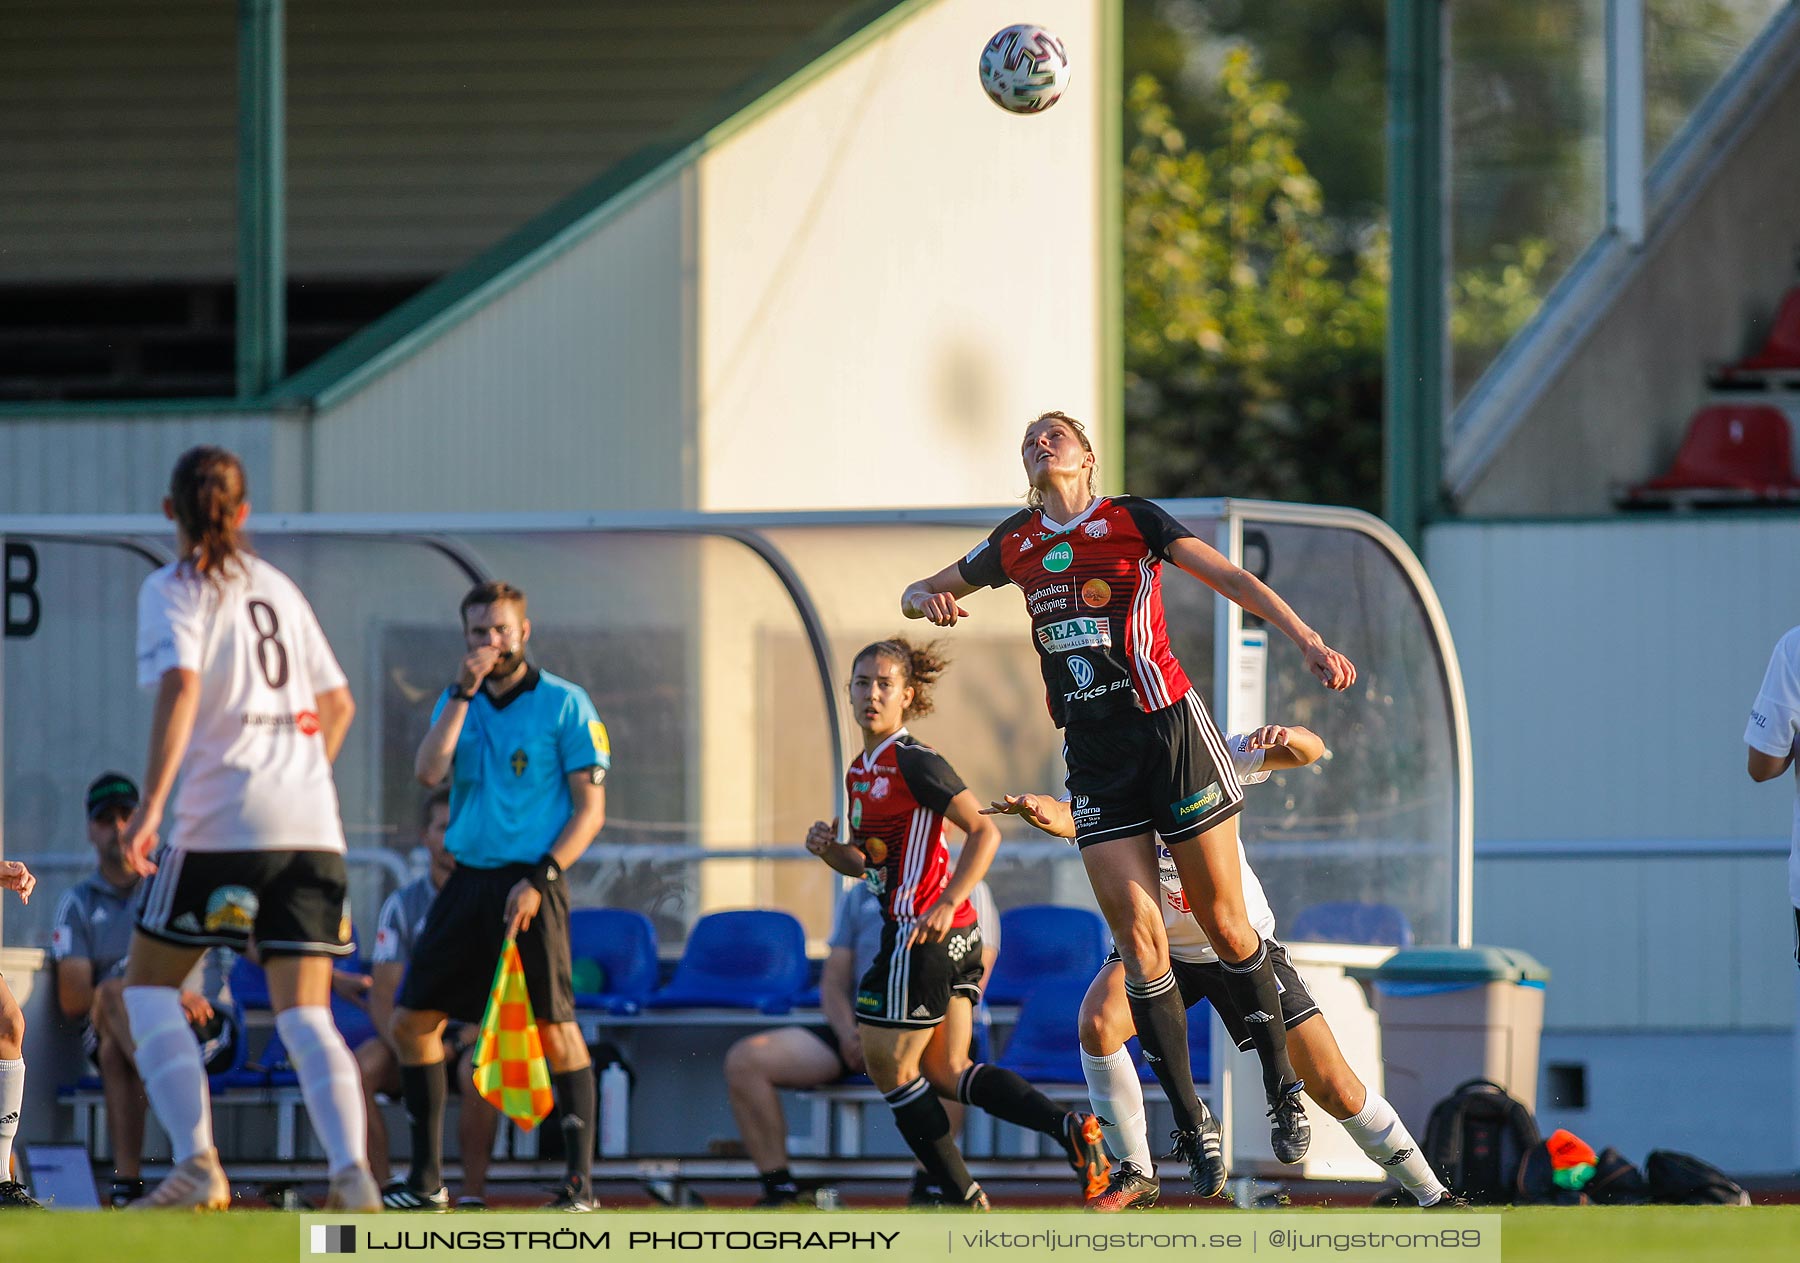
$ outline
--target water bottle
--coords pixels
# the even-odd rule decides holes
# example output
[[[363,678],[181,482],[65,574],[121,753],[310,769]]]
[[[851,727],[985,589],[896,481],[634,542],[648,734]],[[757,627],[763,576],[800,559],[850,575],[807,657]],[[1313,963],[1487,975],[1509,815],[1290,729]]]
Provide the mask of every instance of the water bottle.
[[[600,1153],[602,1157],[622,1157],[628,1153],[629,1105],[630,1078],[626,1069],[616,1061],[607,1065],[600,1074]]]

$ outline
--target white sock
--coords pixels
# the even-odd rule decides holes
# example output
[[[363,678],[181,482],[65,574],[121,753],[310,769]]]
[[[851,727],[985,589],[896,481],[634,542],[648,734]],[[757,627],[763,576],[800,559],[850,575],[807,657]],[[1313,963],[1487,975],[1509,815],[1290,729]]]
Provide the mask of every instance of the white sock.
[[[1353,1117],[1342,1121],[1343,1127],[1366,1155],[1383,1167],[1394,1172],[1402,1185],[1423,1205],[1430,1205],[1445,1193],[1445,1188],[1424,1157],[1419,1146],[1391,1105],[1379,1094],[1368,1090],[1363,1109]],[[1404,1158],[1397,1163],[1393,1160],[1403,1154]]]
[[[1099,1121],[1108,1150],[1121,1162],[1129,1162],[1146,1175],[1154,1174],[1155,1168],[1148,1141],[1142,1085],[1129,1053],[1122,1047],[1109,1054],[1097,1057],[1082,1049],[1081,1059],[1091,1105]]]
[[[0,1184],[11,1180],[10,1167],[14,1139],[18,1130],[22,1105],[25,1075],[25,1063],[22,1059],[0,1060]]]
[[[179,1163],[213,1149],[208,1086],[198,1042],[181,1008],[178,993],[173,987],[135,986],[124,988],[123,997],[136,1050],[135,1057],[145,1094],[158,1120],[171,1139],[174,1160]]]
[[[306,1006],[288,1009],[276,1015],[276,1027],[288,1051],[314,1130],[327,1154],[329,1171],[334,1175],[350,1167],[367,1163],[367,1121],[358,1066],[326,1006]]]

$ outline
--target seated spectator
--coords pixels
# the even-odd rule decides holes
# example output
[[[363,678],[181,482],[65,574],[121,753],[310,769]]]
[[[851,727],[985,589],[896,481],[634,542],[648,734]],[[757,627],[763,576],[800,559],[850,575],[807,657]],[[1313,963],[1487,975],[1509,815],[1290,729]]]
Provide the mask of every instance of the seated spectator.
[[[377,1181],[387,1187],[391,1176],[388,1135],[377,1094],[395,1098],[400,1092],[399,1060],[388,1036],[396,995],[430,904],[456,864],[443,843],[449,820],[449,789],[441,787],[425,800],[420,838],[430,857],[429,872],[390,894],[380,910],[368,1006],[377,1034],[355,1049],[367,1104],[370,1167]],[[476,1025],[451,1022],[443,1033],[446,1061],[455,1068],[461,1092],[459,1140],[463,1172],[462,1193],[457,1202],[458,1209],[478,1209],[484,1206],[486,1174],[500,1115],[474,1088],[471,1063],[479,1029]]]
[[[106,773],[92,781],[86,794],[87,834],[97,858],[97,870],[63,895],[54,915],[51,949],[59,1008],[64,1018],[77,1025],[82,1045],[102,1081],[114,1168],[110,1198],[115,1207],[124,1205],[145,1193],[140,1171],[146,1101],[135,1063],[123,998],[124,967],[143,887],[128,862],[122,845],[125,824],[138,802],[138,787],[122,774]],[[240,1036],[228,991],[233,956],[227,948],[209,950],[179,993],[181,1006],[201,1043],[207,1073],[217,1073],[232,1064]]]
[[[858,880],[840,895],[829,940],[830,949],[820,980],[820,1003],[826,1026],[789,1026],[761,1031],[736,1041],[726,1053],[725,1072],[730,1104],[748,1155],[755,1165],[764,1189],[757,1206],[780,1206],[800,1201],[800,1190],[788,1167],[787,1127],[778,1091],[816,1088],[865,1071],[854,1002],[859,983],[879,950],[883,926],[880,902],[867,883]],[[935,1033],[925,1059],[944,1056],[951,1079],[972,1063],[969,1053],[971,1005],[959,1004]],[[982,934],[983,985],[1000,950],[999,916],[986,883],[979,883],[971,897]],[[945,1201],[943,1191],[934,1188],[923,1170],[915,1170],[910,1204],[937,1204]],[[944,1100],[954,1131],[960,1129],[962,1105],[954,1100]],[[952,1020],[960,1009],[964,1015],[960,1022]]]

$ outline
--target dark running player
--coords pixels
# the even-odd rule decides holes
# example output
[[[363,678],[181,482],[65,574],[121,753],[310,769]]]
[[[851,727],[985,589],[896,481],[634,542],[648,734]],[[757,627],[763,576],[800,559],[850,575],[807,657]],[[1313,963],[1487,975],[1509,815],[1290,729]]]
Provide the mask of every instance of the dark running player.
[[[1197,1193],[1212,1197],[1222,1189],[1226,1174],[1219,1127],[1197,1096],[1187,1054],[1186,1019],[1159,910],[1156,835],[1168,844],[1194,917],[1215,947],[1262,1063],[1275,1155],[1285,1163],[1301,1161],[1310,1139],[1299,1080],[1288,1058],[1276,977],[1265,944],[1245,913],[1235,820],[1244,796],[1222,738],[1169,646],[1161,596],[1161,564],[1171,562],[1284,632],[1303,652],[1308,668],[1330,689],[1343,690],[1356,678],[1352,663],[1329,647],[1267,586],[1208,546],[1152,502],[1130,496],[1102,497],[1094,489],[1095,458],[1082,424],[1058,411],[1039,416],[1027,429],[1021,453],[1030,484],[1029,507],[1007,518],[961,560],[908,587],[901,600],[904,613],[948,628],[967,615],[958,600],[980,588],[1017,584],[1025,595],[1053,721],[1065,730],[1067,785],[1084,866],[1123,961],[1131,1010],[1143,1047],[1175,1114],[1177,1149],[1187,1158]]]
[[[441,1210],[449,1204],[441,1169],[443,1115],[447,1084],[442,1036],[447,1021],[480,1022],[504,940],[515,932],[533,1012],[542,1039],[565,1148],[566,1176],[549,1207],[578,1212],[591,1210],[591,1171],[596,1111],[595,1081],[587,1047],[575,1019],[566,870],[580,858],[603,825],[610,742],[586,691],[528,663],[524,652],[531,633],[525,593],[510,585],[491,581],[475,587],[460,604],[467,651],[454,682],[440,698],[414,765],[420,783],[434,787],[451,776],[451,816],[445,844],[457,864],[429,909],[400,992],[391,1030],[401,1064],[401,1088],[411,1130],[412,1162],[410,1177],[389,1185],[382,1200],[390,1210]]]
[[[1327,1022],[1275,934],[1275,917],[1239,843],[1246,912],[1267,946],[1281,983],[1282,1014],[1292,1058],[1307,1084],[1307,1094],[1340,1124],[1369,1158],[1394,1174],[1421,1207],[1456,1208],[1467,1204],[1444,1188],[1407,1128],[1384,1097],[1364,1085],[1346,1061]],[[1111,1153],[1120,1160],[1106,1192],[1088,1203],[1091,1210],[1107,1213],[1149,1208],[1161,1192],[1147,1138],[1142,1087],[1125,1043],[1135,1032],[1116,954],[1107,961],[1085,995],[1079,1016],[1084,1076]],[[1240,1052],[1251,1047],[1246,1025],[1234,1006],[1218,956],[1188,913],[1185,896],[1166,846],[1158,845],[1162,914],[1183,1004],[1210,1001]],[[1306,728],[1271,725],[1226,739],[1241,782],[1247,786],[1266,780],[1273,771],[1307,766],[1324,755],[1324,742]],[[1023,794],[991,804],[987,814],[1012,813],[1054,836],[1075,838],[1069,802],[1052,795]]]
[[[986,1210],[986,1196],[967,1171],[939,1095],[952,1098],[1059,1141],[1089,1198],[1104,1191],[1107,1166],[1098,1122],[1091,1114],[1063,1111],[1014,1072],[980,1062],[953,1074],[948,1041],[931,1038],[955,1005],[962,1046],[983,973],[981,932],[969,896],[985,874],[999,844],[999,833],[943,756],[909,736],[904,721],[931,711],[930,690],[946,665],[931,646],[917,647],[899,638],[869,644],[855,658],[848,692],[854,719],[863,732],[863,752],[846,771],[850,844],[837,842],[837,823],[814,822],[806,847],[844,875],[864,877],[880,900],[885,921],[878,953],[861,979],[854,1005],[867,1072],[892,1108],[898,1129],[926,1171],[956,1204]],[[945,834],[946,820],[967,835],[953,874]]]

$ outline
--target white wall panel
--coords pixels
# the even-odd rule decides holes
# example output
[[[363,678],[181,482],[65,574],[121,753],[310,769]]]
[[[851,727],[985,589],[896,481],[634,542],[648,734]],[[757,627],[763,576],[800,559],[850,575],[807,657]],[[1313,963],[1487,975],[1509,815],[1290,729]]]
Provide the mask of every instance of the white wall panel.
[[[1787,517],[1525,524],[1450,523],[1430,528],[1427,562],[1457,644],[1468,694],[1477,774],[1476,839],[1768,839],[1788,836],[1794,794],[1790,781],[1753,785],[1744,774],[1743,728],[1774,641],[1800,621],[1800,520]]]
[[[315,424],[314,502],[321,511],[666,509],[694,507],[691,480],[693,320],[690,176],[676,175],[649,192],[568,251],[318,418]]]
[[[1101,419],[1103,258],[1101,221],[1101,6],[1089,0],[1044,0],[1025,15],[993,0],[945,0],[925,8],[741,130],[700,160],[700,312],[701,506],[710,509],[1006,503],[1024,491],[1017,449],[1025,424],[1040,411],[1058,407],[1092,422]],[[1070,91],[1042,116],[1014,117],[991,106],[979,88],[975,66],[981,45],[999,26],[1026,16],[1063,36],[1075,67]]]

